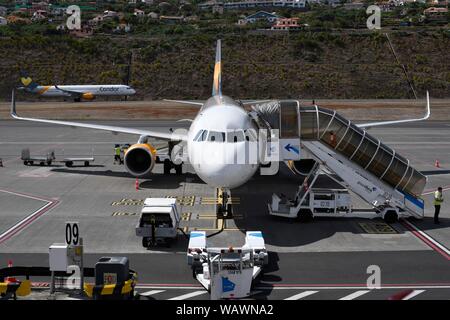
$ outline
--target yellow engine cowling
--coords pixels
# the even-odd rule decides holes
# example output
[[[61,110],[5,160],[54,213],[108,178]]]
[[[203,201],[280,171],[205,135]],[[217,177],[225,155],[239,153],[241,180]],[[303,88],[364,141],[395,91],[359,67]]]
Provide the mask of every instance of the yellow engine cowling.
[[[156,160],[156,149],[149,144],[135,144],[128,148],[125,152],[124,160],[124,164],[126,168],[129,173],[136,177],[141,177],[146,175],[151,172],[155,164]]]
[[[93,100],[95,98],[94,94],[93,94],[89,92],[85,93],[83,93],[82,96],[83,99],[88,100]]]
[[[291,160],[287,161],[287,165],[292,172],[297,175],[308,175],[311,171],[316,161],[312,159],[302,159],[297,161]]]

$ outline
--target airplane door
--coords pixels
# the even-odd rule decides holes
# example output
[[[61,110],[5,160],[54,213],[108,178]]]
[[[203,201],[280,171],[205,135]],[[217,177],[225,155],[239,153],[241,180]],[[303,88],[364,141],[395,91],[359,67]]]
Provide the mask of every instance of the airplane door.
[[[300,124],[299,101],[295,100],[281,100],[280,103],[279,130],[279,140],[280,160],[301,160],[300,151]]]

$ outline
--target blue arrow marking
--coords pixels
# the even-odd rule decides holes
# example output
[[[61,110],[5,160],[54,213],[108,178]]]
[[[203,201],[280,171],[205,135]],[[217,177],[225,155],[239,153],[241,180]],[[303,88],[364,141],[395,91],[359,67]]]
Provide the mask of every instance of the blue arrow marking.
[[[290,152],[291,150],[295,152],[297,154],[299,154],[299,150],[293,146],[290,145],[290,143],[286,145],[285,148],[286,150]]]
[[[224,293],[227,292],[233,291],[235,288],[235,283],[234,283],[227,278],[226,277],[222,277],[222,288]]]

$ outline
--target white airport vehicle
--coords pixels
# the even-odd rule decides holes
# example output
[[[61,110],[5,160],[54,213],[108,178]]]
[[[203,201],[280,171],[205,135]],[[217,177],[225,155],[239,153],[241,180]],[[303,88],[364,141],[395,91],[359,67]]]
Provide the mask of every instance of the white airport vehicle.
[[[268,264],[268,255],[265,246],[263,236],[261,231],[246,231],[245,243],[241,248],[225,247],[208,247],[206,233],[205,231],[191,231],[187,255],[187,260],[193,271],[193,275],[210,293],[210,300],[244,298],[252,294],[252,283],[261,272],[264,265]]]
[[[44,166],[45,164],[49,165],[53,164],[52,163],[55,159],[55,154],[53,150],[49,151],[45,156],[32,156],[31,157],[29,148],[26,148],[21,150],[21,160],[23,161],[24,165],[33,165],[35,162],[41,164],[39,165]]]
[[[82,162],[86,167],[90,165],[90,163],[95,161],[95,158],[93,157],[67,157],[62,160],[62,162],[64,162],[67,167],[71,167],[75,164],[73,163]]]
[[[135,229],[137,237],[142,237],[142,245],[147,248],[153,245],[164,243],[169,246],[173,240],[175,240],[177,236],[177,232],[180,221],[180,216],[177,207],[175,198],[146,198],[144,201],[143,207],[141,211],[140,217]]]
[[[336,151],[333,147],[320,141],[302,141],[302,146],[308,154],[316,160],[308,176],[306,176],[303,183],[299,188],[293,201],[282,201],[280,195],[273,194],[272,203],[268,205],[269,214],[307,220],[315,216],[331,216],[329,213],[325,215],[326,210],[320,210],[320,206],[325,206],[329,210],[335,206],[335,216],[354,216],[350,203],[350,195],[344,195],[332,189],[321,191],[322,196],[328,194],[328,201],[317,199],[318,193],[313,187],[319,174],[319,166],[324,166],[341,178],[342,182],[335,181],[352,191],[371,206],[376,215],[382,218],[387,222],[394,222],[400,218],[413,217],[421,219],[424,215],[424,201],[418,196],[413,195],[416,185],[409,183],[414,175],[420,179],[418,188],[421,192],[426,181],[420,173],[410,167],[395,152],[387,152],[384,145],[382,150],[391,157],[387,162],[379,162],[376,167],[378,171],[372,172],[366,170],[380,149],[380,144],[378,140],[378,149],[366,145],[362,150],[372,150],[370,157],[365,153],[366,168],[361,167],[357,162],[347,158],[344,154]],[[403,164],[407,167],[402,177],[388,169],[396,170]],[[403,180],[403,188],[410,186],[408,194],[394,185],[400,185]],[[388,173],[393,176],[386,180],[382,179]],[[391,166],[396,160],[396,167]],[[406,178],[408,171],[410,175]],[[357,151],[352,151],[354,155]]]

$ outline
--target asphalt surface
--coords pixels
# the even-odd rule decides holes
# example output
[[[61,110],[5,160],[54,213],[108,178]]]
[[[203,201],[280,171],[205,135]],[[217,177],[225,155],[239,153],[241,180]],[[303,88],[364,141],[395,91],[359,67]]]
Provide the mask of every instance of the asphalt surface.
[[[181,225],[187,232],[197,229],[207,230],[209,234],[218,232],[212,200],[216,191],[203,183],[187,165],[184,176],[162,175],[162,165],[157,165],[149,179],[140,179],[140,191],[134,189],[135,179],[127,174],[123,166],[113,164],[113,144],[118,143],[131,143],[137,140],[134,136],[17,121],[0,122],[0,157],[5,165],[0,170],[0,266],[5,266],[11,258],[15,265],[48,266],[48,248],[52,243],[64,241],[65,221],[79,221],[81,234],[85,242],[86,263],[92,267],[101,255],[120,255],[129,257],[131,265],[139,274],[138,291],[150,299],[167,299],[191,293],[186,299],[207,299],[208,295],[196,283],[186,262],[187,241],[182,235],[171,248],[144,249],[134,233],[140,207],[125,199],[140,200],[148,197],[179,196],[181,212],[186,216]],[[270,256],[270,262],[255,289],[257,299],[285,299],[294,296],[303,299],[340,299],[350,295],[355,299],[386,299],[396,292],[410,288],[416,290],[413,299],[450,299],[450,272],[448,256],[436,246],[427,242],[405,222],[393,223],[394,234],[368,234],[360,226],[368,220],[352,218],[321,218],[307,224],[268,217],[267,204],[273,191],[293,196],[300,182],[283,167],[277,176],[255,176],[249,183],[231,192],[235,200],[235,219],[227,220],[225,230],[210,239],[217,245],[243,245],[244,230],[262,230]],[[369,131],[411,161],[415,168],[430,174],[425,191],[433,191],[437,186],[450,187],[450,124],[434,121],[373,129]],[[446,249],[450,248],[450,209],[444,204],[441,213],[441,224],[433,225],[432,218],[431,194],[425,194],[425,220],[409,222]],[[20,158],[22,148],[30,148],[31,155],[43,155],[54,149],[58,160],[66,156],[84,156],[94,154],[95,162],[89,167],[66,168],[61,162],[50,166],[24,166]],[[150,127],[163,131],[187,125],[174,121],[91,121],[97,123],[136,127]],[[383,289],[366,291],[367,269],[369,265],[379,265]],[[355,206],[368,206],[355,198]],[[437,159],[441,168],[434,167]],[[7,232],[15,226],[14,232]]]

